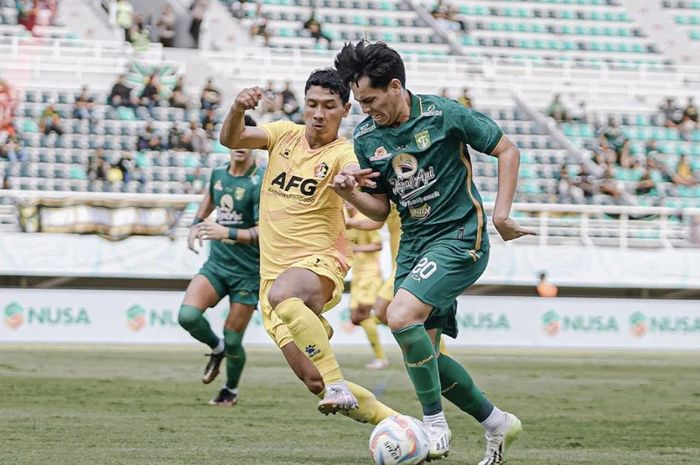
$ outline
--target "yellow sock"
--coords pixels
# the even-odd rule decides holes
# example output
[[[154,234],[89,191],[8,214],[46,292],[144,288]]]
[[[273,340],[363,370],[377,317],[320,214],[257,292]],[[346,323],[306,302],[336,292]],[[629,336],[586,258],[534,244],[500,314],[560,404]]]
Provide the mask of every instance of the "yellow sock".
[[[449,352],[448,352],[443,338],[441,336],[439,343],[439,351],[440,353],[445,355],[449,355]]]
[[[383,360],[385,359],[385,355],[383,347],[380,341],[376,322],[370,317],[360,322],[360,325],[365,331],[375,356],[375,358]]]
[[[275,312],[286,324],[296,344],[302,352],[306,354],[319,371],[326,385],[337,383],[343,379],[339,365],[332,351],[328,337],[327,331],[319,317],[298,298],[287,298],[276,306]]]
[[[370,319],[374,321],[377,325],[382,325],[384,324],[379,318],[376,314],[372,313],[372,314],[370,317]]]
[[[347,414],[352,419],[361,423],[369,423],[375,425],[384,419],[390,416],[399,415],[399,413],[377,400],[373,393],[365,388],[350,382],[346,381],[346,383],[358,401],[358,408],[348,411]],[[323,391],[317,395],[322,399],[324,395]]]

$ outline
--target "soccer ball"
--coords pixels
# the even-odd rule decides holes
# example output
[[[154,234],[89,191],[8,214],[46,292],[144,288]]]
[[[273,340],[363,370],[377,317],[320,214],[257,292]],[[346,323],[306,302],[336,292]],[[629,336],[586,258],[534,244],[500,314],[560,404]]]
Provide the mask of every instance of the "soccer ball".
[[[415,418],[403,414],[386,418],[377,425],[370,436],[369,447],[371,456],[377,465],[418,465],[423,464],[429,454],[429,438],[421,422]]]

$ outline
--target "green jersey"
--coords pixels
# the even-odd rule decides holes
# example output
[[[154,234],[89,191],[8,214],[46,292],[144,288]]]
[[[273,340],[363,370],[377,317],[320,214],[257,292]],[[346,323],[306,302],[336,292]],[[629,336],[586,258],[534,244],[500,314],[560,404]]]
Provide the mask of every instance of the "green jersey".
[[[212,172],[209,188],[209,192],[216,206],[216,223],[229,228],[245,229],[253,227],[258,223],[258,218],[261,181],[265,171],[254,164],[243,176],[232,176],[229,171],[230,163],[215,168]],[[227,241],[211,241],[211,248],[209,260],[229,270],[247,275],[259,275],[259,245],[248,245],[226,240]]]
[[[381,174],[374,189],[364,189],[370,193],[385,193],[397,206],[401,218],[402,230],[401,249],[417,251],[424,245],[442,237],[449,236],[474,242],[473,250],[488,249],[488,237],[486,233],[486,220],[481,198],[473,181],[473,171],[467,145],[482,153],[491,154],[503,135],[499,126],[491,119],[454,101],[436,96],[411,94],[411,108],[409,120],[397,127],[378,127],[370,117],[366,119],[354,130],[354,147],[361,168],[371,168]]]

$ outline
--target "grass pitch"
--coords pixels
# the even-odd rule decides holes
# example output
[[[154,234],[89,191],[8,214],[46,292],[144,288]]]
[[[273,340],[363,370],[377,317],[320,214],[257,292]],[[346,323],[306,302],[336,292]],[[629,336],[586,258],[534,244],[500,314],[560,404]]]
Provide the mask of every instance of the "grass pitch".
[[[198,380],[205,362],[202,349],[190,347],[111,347],[21,346],[1,345],[0,350],[0,463],[11,465],[273,465],[370,465],[367,443],[371,428],[342,417],[324,417],[315,411],[315,400],[292,374],[279,353],[274,349],[248,348],[248,363],[241,385],[241,399],[236,407],[209,407],[206,403],[220,386],[219,379],[207,387]],[[452,349],[452,355],[467,365],[479,384],[498,405],[517,414],[523,420],[524,432],[512,450],[509,463],[513,465],[604,464],[627,465],[700,464],[700,355],[696,353],[654,353]],[[380,393],[381,400],[409,415],[419,416],[420,411],[397,351],[391,352],[392,368],[379,373],[361,369],[370,356],[367,350],[338,349],[338,357],[348,378]],[[477,464],[483,453],[482,429],[476,422],[446,403],[447,414],[454,436],[450,458],[436,463],[447,465]]]

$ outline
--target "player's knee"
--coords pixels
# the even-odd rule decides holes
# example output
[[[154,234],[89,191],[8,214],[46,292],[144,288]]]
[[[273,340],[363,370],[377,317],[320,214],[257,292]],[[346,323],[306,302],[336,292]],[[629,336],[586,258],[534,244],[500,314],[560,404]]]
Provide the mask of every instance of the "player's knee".
[[[389,327],[392,331],[396,331],[404,328],[412,324],[421,323],[421,321],[416,319],[411,313],[400,307],[394,307],[390,306],[387,310],[386,315],[387,323]]]
[[[242,356],[245,356],[245,352],[242,343],[243,334],[233,330],[225,329],[224,332],[224,348],[226,356],[233,358],[238,358]]]
[[[273,309],[277,309],[278,305],[285,300],[291,298],[301,298],[301,296],[291,288],[281,285],[273,285],[268,294],[268,300]]]
[[[196,325],[202,315],[202,311],[193,306],[187,305],[182,305],[179,310],[178,317],[178,324],[185,329],[189,329]]]

